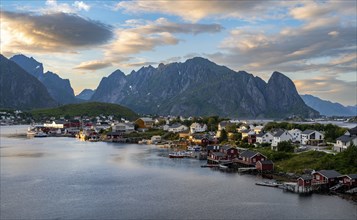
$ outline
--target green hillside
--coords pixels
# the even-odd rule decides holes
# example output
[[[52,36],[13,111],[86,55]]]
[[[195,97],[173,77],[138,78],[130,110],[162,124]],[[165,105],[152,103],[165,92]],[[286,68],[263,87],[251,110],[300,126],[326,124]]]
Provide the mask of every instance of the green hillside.
[[[138,115],[130,109],[116,104],[105,103],[95,102],[86,102],[88,103],[72,104],[65,105],[55,108],[44,109],[40,109],[32,110],[31,112],[34,118],[51,117],[59,117],[63,116],[64,117],[85,116],[89,116],[89,117],[101,115],[112,115],[118,117],[122,117],[131,120],[138,118]]]

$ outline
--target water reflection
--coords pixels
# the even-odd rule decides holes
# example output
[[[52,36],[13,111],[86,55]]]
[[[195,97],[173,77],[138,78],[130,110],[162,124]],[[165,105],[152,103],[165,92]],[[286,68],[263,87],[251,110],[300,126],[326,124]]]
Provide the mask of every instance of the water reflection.
[[[313,195],[309,197],[303,197],[290,193],[284,193],[280,190],[258,186],[254,184],[260,177],[215,171],[205,168],[200,168],[202,161],[186,159],[171,159],[167,157],[168,150],[145,145],[131,145],[95,142],[97,143],[81,142],[71,138],[65,138],[21,139],[2,137],[1,142],[7,148],[1,148],[1,185],[1,202],[0,219],[7,219],[40,219],[57,218],[72,219],[76,218],[91,219],[199,219],[256,219],[260,218],[271,219],[356,219],[356,205],[336,197],[319,195]]]

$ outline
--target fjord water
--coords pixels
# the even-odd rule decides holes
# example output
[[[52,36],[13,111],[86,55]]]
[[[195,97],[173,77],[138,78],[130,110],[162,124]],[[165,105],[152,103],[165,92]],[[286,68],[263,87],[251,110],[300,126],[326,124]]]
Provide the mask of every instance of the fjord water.
[[[185,159],[170,159],[166,157],[167,150],[148,145],[120,144],[97,142],[83,142],[73,138],[38,138],[28,139],[24,137],[10,136],[8,134],[25,133],[26,126],[1,127],[1,219],[118,219],[357,219],[357,205],[335,196],[320,195],[302,196],[291,193],[286,193],[279,189],[257,186],[253,183],[260,181],[259,177],[221,172],[199,167],[204,161]]]

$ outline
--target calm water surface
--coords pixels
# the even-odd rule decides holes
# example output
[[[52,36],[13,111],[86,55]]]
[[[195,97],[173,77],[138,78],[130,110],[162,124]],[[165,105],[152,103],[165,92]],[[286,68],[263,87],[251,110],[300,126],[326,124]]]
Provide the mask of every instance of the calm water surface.
[[[296,194],[286,193],[279,189],[257,186],[253,183],[262,180],[258,177],[247,175],[230,174],[199,167],[203,161],[185,159],[170,159],[164,156],[168,151],[154,146],[83,142],[72,138],[41,138],[29,139],[22,137],[9,137],[9,134],[23,133],[27,126],[13,126],[11,127],[1,127],[1,202],[0,219],[7,219],[160,219],[357,219],[357,205],[335,196],[316,195],[308,196],[300,196]]]

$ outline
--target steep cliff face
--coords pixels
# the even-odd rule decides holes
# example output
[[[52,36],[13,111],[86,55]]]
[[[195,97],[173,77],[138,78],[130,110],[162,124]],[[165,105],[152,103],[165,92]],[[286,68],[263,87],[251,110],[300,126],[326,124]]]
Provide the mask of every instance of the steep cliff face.
[[[1,108],[24,109],[40,108],[53,107],[58,104],[52,99],[44,85],[36,78],[28,73],[15,63],[0,55],[1,70],[0,77],[0,91],[1,89],[0,106]]]
[[[37,61],[33,58],[29,58],[23,55],[16,55],[9,59],[17,63],[21,67],[27,72],[37,78],[47,89],[53,99],[62,104],[75,103],[79,101],[75,98],[73,90],[68,79],[63,79],[56,74],[52,72],[48,72],[44,73],[43,70],[43,65]]]
[[[281,73],[277,72],[274,72],[268,82],[266,89],[266,96],[268,104],[268,114],[273,116],[277,116],[280,114],[286,115],[288,113],[296,115],[301,115],[305,117],[310,117],[318,114],[318,112],[307,106],[297,92],[296,88],[293,82],[287,77]]]
[[[236,72],[224,66],[220,66],[206,59],[197,57],[197,58],[190,59],[183,63],[160,64],[158,68],[148,67],[144,67],[139,70],[128,75],[112,73],[108,78],[103,78],[91,100],[118,103],[127,106],[140,113],[186,115],[217,115],[235,117],[283,117],[298,113],[303,115],[315,113],[305,105],[297,93],[294,85],[291,80],[279,73],[274,73],[268,84],[261,79],[243,71]],[[302,112],[295,111],[297,107]]]
[[[127,81],[124,73],[119,70],[117,70],[111,74],[107,77],[104,77],[101,81],[98,87],[92,97],[91,100],[104,102],[113,103],[119,103],[127,94],[126,83]]]

